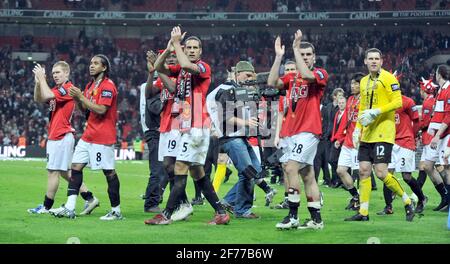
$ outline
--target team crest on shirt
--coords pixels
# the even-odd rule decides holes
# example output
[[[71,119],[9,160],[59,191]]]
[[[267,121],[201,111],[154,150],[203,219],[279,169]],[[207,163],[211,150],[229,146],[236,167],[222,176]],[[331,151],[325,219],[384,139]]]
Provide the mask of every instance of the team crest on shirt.
[[[395,83],[396,84],[392,84],[391,87],[392,91],[396,91],[400,89],[400,88],[399,84]]]
[[[418,111],[417,107],[415,104],[411,109],[413,112]]]
[[[58,88],[58,92],[59,92],[61,96],[63,96],[67,95],[67,93],[65,89],[61,86],[61,87]]]
[[[102,90],[101,97],[104,98],[112,98],[113,95],[111,91],[105,90],[103,92]]]

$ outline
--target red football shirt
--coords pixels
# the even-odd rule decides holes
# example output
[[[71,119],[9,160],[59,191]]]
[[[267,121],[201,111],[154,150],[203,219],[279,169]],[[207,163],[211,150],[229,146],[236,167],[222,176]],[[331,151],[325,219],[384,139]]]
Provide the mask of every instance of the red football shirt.
[[[286,96],[280,96],[279,99],[279,114],[281,114],[283,115],[281,127],[280,132],[280,138],[285,137],[282,135],[286,135],[287,133],[286,128],[287,130],[286,121],[285,123],[286,117],[284,116],[285,110],[285,106],[287,111],[287,107],[289,104],[289,92],[287,89],[286,94]]]
[[[440,89],[436,99],[434,110],[429,127],[437,131],[442,123],[443,123],[446,116],[450,111],[450,83],[448,80]],[[445,137],[450,131],[450,127],[441,135],[441,139]]]
[[[345,138],[344,143],[343,145],[349,148],[354,148],[352,137],[352,135],[356,126],[357,121],[358,117],[360,98],[360,95],[355,96],[350,96],[347,101],[346,110],[346,124],[347,128],[345,130]]]
[[[322,123],[320,109],[320,103],[328,78],[328,73],[323,69],[314,67],[313,72],[316,81],[310,82],[301,78],[300,74],[292,73],[284,76],[280,78],[284,84],[283,88],[289,90],[289,100],[287,113],[285,117],[285,121],[286,129],[283,129],[280,137],[292,136],[304,132],[309,132],[319,136],[322,134]]]
[[[179,129],[177,121],[173,116],[172,114],[172,110],[174,95],[169,92],[164,86],[161,79],[158,77],[159,78],[155,81],[154,86],[160,89],[161,91],[160,97],[162,102],[165,102],[163,109],[161,113],[160,126],[160,132],[162,133],[169,132],[173,129]],[[170,77],[170,78],[173,82],[177,82],[175,77]]]
[[[117,90],[113,81],[108,78],[104,78],[99,84],[93,82],[87,85],[84,94],[87,99],[96,104],[108,106],[109,108],[104,115],[99,115],[91,111],[87,121],[87,126],[82,136],[82,138],[85,142],[98,144],[109,145],[116,143],[116,133],[117,111]]]
[[[410,149],[415,151],[416,147],[415,140],[415,136],[413,127],[413,123],[419,123],[419,116],[417,107],[413,99],[402,95],[402,108],[396,110],[395,117],[396,129],[396,133],[395,144],[396,144],[404,148]]]
[[[192,74],[182,69],[180,65],[168,66],[171,73],[170,77],[177,77],[176,88],[177,89],[174,102],[180,98],[180,115],[177,117],[180,122],[180,130],[189,131],[190,127],[200,128],[209,127],[209,116],[206,107],[206,97],[211,81],[211,70],[208,64],[200,60],[195,63],[200,70],[199,74]]]
[[[427,132],[428,127],[430,123],[433,110],[435,102],[435,98],[433,95],[429,95],[423,102],[422,107],[422,119],[420,125],[420,126],[422,130],[422,144],[426,145],[430,144],[431,141],[433,137],[429,134]]]
[[[71,120],[75,105],[73,98],[68,94],[72,84],[69,80],[61,86],[55,86],[52,90],[53,94],[55,95],[55,99],[49,100],[50,110],[51,113],[48,128],[48,140],[59,140],[63,138],[67,133],[72,133],[75,131],[71,125]]]

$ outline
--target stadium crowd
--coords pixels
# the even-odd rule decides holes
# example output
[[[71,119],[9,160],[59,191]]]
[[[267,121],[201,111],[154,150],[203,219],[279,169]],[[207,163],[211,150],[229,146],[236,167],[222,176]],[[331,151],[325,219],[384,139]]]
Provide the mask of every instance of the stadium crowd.
[[[315,43],[318,56],[317,65],[323,66],[330,74],[327,89],[327,95],[335,88],[342,87],[349,95],[350,89],[349,85],[350,77],[355,71],[364,71],[363,62],[364,50],[370,47],[377,47],[384,51],[384,67],[392,71],[401,70],[402,77],[400,81],[403,94],[413,98],[417,104],[421,104],[418,82],[421,77],[428,78],[431,70],[424,61],[433,55],[450,51],[450,36],[434,31],[417,30],[403,31],[399,33],[385,33],[375,30],[363,32],[351,32],[339,33],[326,30],[318,34],[305,31],[305,39]],[[76,39],[62,39],[52,47],[35,43],[32,36],[23,37],[20,50],[29,51],[46,51],[51,53],[46,63],[48,71],[51,64],[61,59],[68,61],[72,68],[71,79],[78,87],[83,88],[89,78],[87,69],[90,57],[94,54],[102,53],[112,59],[112,75],[120,93],[118,106],[119,116],[118,140],[131,142],[139,133],[138,86],[146,80],[145,51],[162,49],[170,36],[160,35],[151,40],[142,41],[139,50],[130,51],[119,47],[111,38],[90,38],[82,31]],[[27,145],[40,143],[45,137],[45,125],[48,121],[46,109],[33,102],[33,76],[31,72],[33,64],[12,57],[13,47],[4,44],[0,49],[0,84],[1,88],[0,105],[1,118],[0,137],[0,145],[9,144],[17,144],[18,137],[22,135],[27,137]],[[215,35],[208,40],[204,40],[204,59],[210,62],[213,69],[213,78],[211,87],[215,87],[226,78],[228,69],[240,60],[248,60],[255,66],[258,72],[268,71],[274,58],[272,34],[267,31],[250,32],[245,30],[238,33]],[[73,118],[74,127],[80,133],[85,118],[77,111]],[[292,43],[292,35],[285,31],[281,36],[284,43]],[[286,58],[293,58],[292,51],[287,50]],[[331,98],[327,96],[322,104],[327,104]]]
[[[282,13],[293,12],[319,12],[332,10],[336,12],[341,11],[384,11],[393,10],[397,11],[402,10],[444,10],[449,8],[450,2],[447,0],[396,0],[388,1],[372,0],[364,1],[352,0],[348,1],[340,0],[332,0],[316,1],[308,0],[304,1],[284,0],[265,0],[255,1],[245,0],[241,1],[229,0],[209,0],[171,1],[172,3],[165,2],[161,4],[154,0],[149,1],[139,0],[95,0],[91,1],[81,0],[48,1],[36,0],[5,0],[0,3],[2,8],[32,9],[38,7],[41,9],[69,9],[91,11],[154,11],[177,12],[188,12],[199,11],[210,12],[213,10],[217,12],[278,12]]]

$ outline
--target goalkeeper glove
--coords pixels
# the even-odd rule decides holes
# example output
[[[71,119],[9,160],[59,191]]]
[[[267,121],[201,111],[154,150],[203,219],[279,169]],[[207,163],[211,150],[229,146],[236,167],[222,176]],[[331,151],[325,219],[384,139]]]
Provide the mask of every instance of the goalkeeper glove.
[[[361,125],[366,126],[370,125],[381,112],[380,109],[367,109],[369,110],[364,110],[361,114],[359,118],[359,123],[360,121]]]
[[[359,144],[361,135],[361,130],[359,128],[355,128],[355,129],[352,135],[352,142],[355,149],[358,149],[359,148]]]

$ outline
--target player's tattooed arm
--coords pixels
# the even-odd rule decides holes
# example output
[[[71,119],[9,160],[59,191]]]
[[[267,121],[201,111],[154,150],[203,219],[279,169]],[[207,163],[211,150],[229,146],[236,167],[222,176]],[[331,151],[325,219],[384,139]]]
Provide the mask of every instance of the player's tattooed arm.
[[[97,114],[102,115],[106,113],[109,108],[108,106],[98,104],[94,103],[89,100],[82,94],[81,90],[77,87],[72,86],[70,90],[69,91],[69,95],[72,96],[77,103],[81,110],[82,109],[88,110]]]

